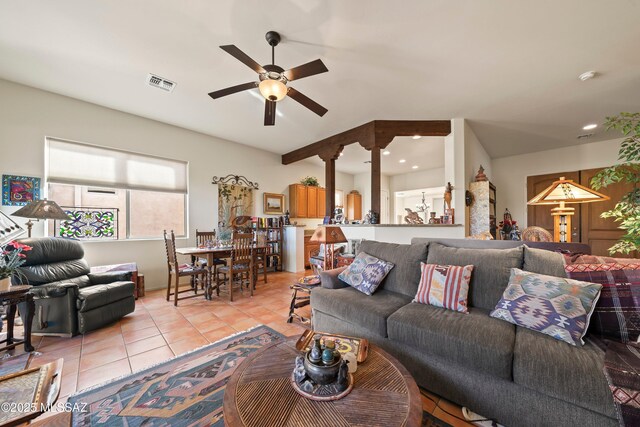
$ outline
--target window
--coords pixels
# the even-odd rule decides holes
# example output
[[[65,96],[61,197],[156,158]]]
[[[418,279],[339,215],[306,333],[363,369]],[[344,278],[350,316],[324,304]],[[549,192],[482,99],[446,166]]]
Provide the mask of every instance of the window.
[[[49,235],[96,240],[117,240],[161,237],[163,230],[174,230],[177,236],[186,236],[187,164],[183,162],[51,138],[47,138],[46,151],[46,176],[48,197],[58,203],[72,217],[70,221],[52,221],[49,225]]]

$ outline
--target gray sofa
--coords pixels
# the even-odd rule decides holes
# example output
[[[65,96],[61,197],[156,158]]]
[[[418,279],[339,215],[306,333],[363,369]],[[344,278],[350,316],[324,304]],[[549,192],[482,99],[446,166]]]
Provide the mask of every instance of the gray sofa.
[[[314,330],[364,337],[395,355],[413,375],[418,384],[439,395],[493,419],[506,426],[617,426],[616,411],[603,372],[604,352],[595,340],[587,338],[585,346],[578,348],[549,337],[489,316],[507,285],[511,268],[564,277],[563,258],[559,253],[522,246],[520,242],[480,241],[449,239],[413,239],[411,246],[369,241],[364,241],[359,250],[396,264],[381,286],[371,297],[345,285],[336,277],[341,268],[322,273],[322,286],[311,293]],[[425,260],[429,263],[455,265],[474,265],[469,294],[469,314],[464,314],[428,305],[412,303],[420,278],[420,262]]]

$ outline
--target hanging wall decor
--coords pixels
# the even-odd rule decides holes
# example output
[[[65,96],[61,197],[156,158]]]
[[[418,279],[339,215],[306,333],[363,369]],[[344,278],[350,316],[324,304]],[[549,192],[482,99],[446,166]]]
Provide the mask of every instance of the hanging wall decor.
[[[8,175],[2,175],[2,204],[6,206],[23,206],[32,201],[40,199],[40,178],[35,177]]]
[[[213,177],[212,183],[218,185],[218,235],[221,240],[227,240],[231,239],[233,228],[234,218],[245,216],[253,217],[253,190],[259,188],[258,183],[250,181],[244,176],[230,174],[225,177]]]

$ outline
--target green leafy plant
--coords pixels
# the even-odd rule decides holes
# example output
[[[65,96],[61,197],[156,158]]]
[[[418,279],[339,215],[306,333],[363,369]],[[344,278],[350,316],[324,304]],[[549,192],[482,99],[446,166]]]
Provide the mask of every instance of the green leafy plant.
[[[596,190],[621,182],[627,182],[633,184],[633,189],[622,197],[613,209],[601,214],[601,218],[612,218],[625,233],[609,250],[610,254],[619,253],[627,253],[640,250],[640,145],[640,113],[623,113],[616,116],[606,118],[605,125],[607,130],[613,129],[621,131],[626,138],[622,141],[618,159],[622,162],[603,170],[591,179],[591,187]]]
[[[317,178],[311,176],[307,176],[301,180],[301,184],[308,186],[319,186],[319,182]]]

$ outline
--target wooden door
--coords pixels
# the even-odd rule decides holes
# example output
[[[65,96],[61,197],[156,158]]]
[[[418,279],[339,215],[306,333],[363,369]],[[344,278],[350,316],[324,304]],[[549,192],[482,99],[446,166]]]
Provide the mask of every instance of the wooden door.
[[[325,188],[318,187],[318,191],[317,202],[317,206],[318,216],[321,217],[328,216],[333,216],[333,213],[329,212],[326,212],[326,192]]]
[[[582,222],[581,226],[582,236],[582,242],[587,244],[591,247],[593,255],[609,256],[608,249],[625,233],[617,228],[617,223],[608,218],[606,219],[599,217],[602,212],[613,209],[617,202],[619,202],[624,195],[633,189],[633,185],[629,183],[616,183],[598,191],[608,196],[612,199],[602,202],[598,202],[582,204]],[[590,187],[590,180],[602,169],[581,170],[581,179],[580,183],[585,186]],[[636,252],[626,255],[618,253],[614,254],[614,257],[637,258],[638,254]]]
[[[555,181],[563,176],[567,179],[580,183],[580,174],[577,170],[572,172],[561,172],[550,174],[527,177],[527,199],[528,201],[548,187]],[[548,230],[553,236],[554,227],[553,218],[550,210],[558,205],[539,205],[537,206],[527,206],[527,226],[538,226]],[[579,204],[569,205],[575,208],[575,214],[572,218],[572,242],[581,242],[581,216],[580,211],[582,205]],[[498,213],[496,221],[498,222],[502,221],[502,213]],[[516,218],[512,218],[517,221],[522,219]]]
[[[307,189],[307,218],[317,218],[321,215],[318,215],[318,187],[313,186],[309,186]]]

